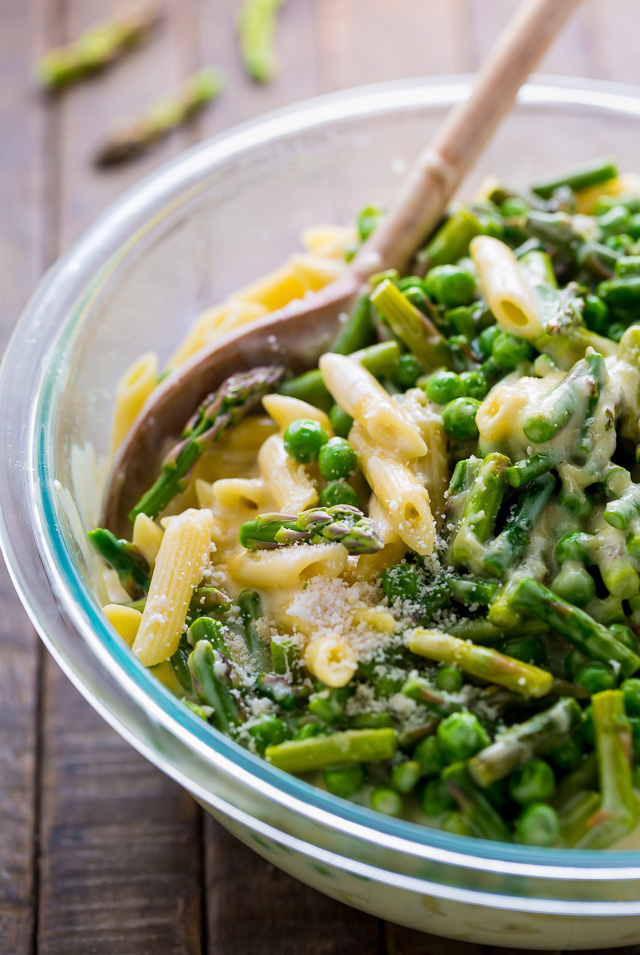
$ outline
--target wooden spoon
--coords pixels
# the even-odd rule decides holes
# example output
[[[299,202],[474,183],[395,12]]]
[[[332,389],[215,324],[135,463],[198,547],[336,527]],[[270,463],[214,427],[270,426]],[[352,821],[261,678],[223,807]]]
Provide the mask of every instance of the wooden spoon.
[[[320,355],[329,347],[339,328],[341,314],[348,312],[363,283],[373,273],[390,267],[403,271],[436,226],[451,197],[512,104],[519,89],[580,0],[529,0],[522,4],[498,40],[478,74],[470,97],[452,110],[430,146],[421,153],[407,177],[396,200],[372,235],[362,246],[347,272],[332,284],[261,319],[249,327],[219,339],[196,353],[153,391],[116,456],[106,498],[102,523],[119,536],[129,537],[131,527],[127,514],[158,474],[167,438],[177,438],[198,404],[230,374],[272,361],[286,365],[295,375],[315,365]]]

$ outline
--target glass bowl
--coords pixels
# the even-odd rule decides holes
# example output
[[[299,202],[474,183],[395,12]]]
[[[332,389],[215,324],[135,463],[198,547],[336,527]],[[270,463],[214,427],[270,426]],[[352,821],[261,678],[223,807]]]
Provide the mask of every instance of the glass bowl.
[[[319,222],[345,223],[366,203],[384,204],[397,187],[398,179],[450,107],[469,92],[464,77],[371,87],[325,97],[268,116],[202,144],[141,183],[104,214],[44,278],[16,328],[0,371],[0,413],[4,446],[0,461],[1,542],[20,598],[51,653],[86,698],[125,739],[186,789],[230,830],[270,861],[320,890],[381,917],[441,935],[490,944],[556,949],[602,947],[640,942],[640,851],[594,852],[537,849],[473,840],[382,816],[332,796],[269,766],[198,719],[135,660],[100,612],[83,532],[96,523],[106,472],[109,429],[115,381],[134,358],[152,348],[164,360],[199,311],[280,262],[295,247],[300,229]],[[640,90],[564,80],[529,84],[462,191],[469,190],[488,172],[514,182],[608,152],[616,153],[622,168],[637,169],[640,152]]]

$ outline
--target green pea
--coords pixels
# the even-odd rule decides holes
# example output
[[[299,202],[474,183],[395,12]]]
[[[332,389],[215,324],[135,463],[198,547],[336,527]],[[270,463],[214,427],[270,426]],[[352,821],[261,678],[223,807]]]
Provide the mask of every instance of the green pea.
[[[403,288],[401,281],[400,286],[404,295],[411,304],[425,314],[429,314],[430,308],[430,304],[422,285],[414,284]]]
[[[640,274],[640,255],[635,254],[622,256],[615,262],[615,275],[619,277],[624,277],[630,275],[636,275]]]
[[[640,716],[640,678],[628,678],[621,685],[621,689],[623,693],[626,713],[630,716]]]
[[[592,331],[598,333],[602,333],[607,323],[609,315],[609,310],[607,306],[601,298],[591,292],[585,296],[583,317],[585,325]]]
[[[587,569],[570,561],[564,565],[553,582],[553,591],[561,598],[580,607],[585,606],[595,595],[596,591],[594,579]]]
[[[493,341],[492,352],[492,356],[497,363],[502,367],[508,370],[514,369],[520,362],[528,360],[531,356],[532,352],[532,348],[530,344],[526,339],[503,330],[500,330]]]
[[[467,371],[461,373],[459,377],[464,389],[464,396],[473,398],[480,401],[485,397],[489,390],[489,383],[483,374],[479,371]]]
[[[475,280],[470,273],[456,265],[440,265],[431,269],[427,274],[424,281],[424,286],[429,296],[446,307],[451,308],[468,304],[475,298],[476,286]]]
[[[579,763],[584,751],[583,744],[576,733],[572,737],[555,747],[550,757],[553,762],[559,769],[566,770],[574,769]]]
[[[597,217],[598,225],[603,235],[608,236],[627,232],[630,221],[630,215],[628,210],[622,205],[616,205]]]
[[[577,649],[574,649],[569,652],[564,661],[564,668],[567,678],[572,681],[578,671],[589,663],[588,659]]]
[[[469,837],[475,835],[468,821],[463,814],[457,811],[449,811],[438,824],[442,830],[456,835],[460,835]]]
[[[521,769],[514,771],[509,778],[509,791],[512,798],[522,805],[543,801],[549,798],[555,787],[555,776],[552,768],[546,761],[539,759],[533,759]]]
[[[429,736],[422,740],[415,748],[413,754],[413,759],[417,761],[421,767],[422,775],[428,777],[438,776],[441,771],[445,766],[447,762],[438,740],[435,736]]]
[[[462,335],[469,340],[474,339],[476,332],[476,322],[474,318],[474,313],[471,307],[467,306],[461,306],[447,311],[445,317],[455,334]]]
[[[342,478],[346,479],[353,474],[357,466],[357,454],[345,439],[338,437],[333,437],[321,448],[318,459],[319,469],[323,478],[328,481]]]
[[[342,480],[335,480],[329,482],[321,491],[319,497],[320,504],[324,507],[332,507],[338,505],[349,505],[355,507],[359,507],[359,499],[357,494],[353,488],[349,484]]]
[[[381,581],[384,592],[390,603],[397,599],[413,600],[417,597],[419,584],[417,570],[415,566],[411,564],[401,563],[384,571],[381,577]]]
[[[631,235],[625,233],[608,236],[604,240],[604,245],[609,248],[624,255],[625,255],[631,251],[634,245],[634,240]]]
[[[303,740],[322,735],[326,735],[328,731],[328,728],[319,723],[306,723],[296,732],[293,738],[296,740]]]
[[[287,453],[297,461],[304,463],[309,463],[316,460],[321,449],[329,440],[327,433],[320,423],[311,419],[297,419],[288,426],[284,434],[284,443]]]
[[[539,638],[535,636],[513,637],[501,644],[500,651],[506,655],[523,662],[532,664],[539,667],[543,667],[547,661],[547,652],[544,642]]]
[[[399,389],[404,390],[415,387],[418,380],[424,373],[423,367],[414,355],[410,354],[405,354],[399,358],[392,376],[392,381]]]
[[[479,400],[469,397],[460,397],[446,404],[442,412],[444,431],[450,437],[462,441],[477,438],[479,433],[476,423],[476,415],[480,405]]]
[[[386,815],[397,817],[402,813],[404,806],[401,795],[392,789],[384,786],[376,786],[372,791],[370,799],[371,805],[373,809]]]
[[[431,779],[423,788],[419,796],[419,803],[422,813],[429,818],[435,818],[455,808],[456,803],[445,782],[441,779]]]
[[[440,723],[437,730],[437,737],[443,752],[449,761],[453,762],[467,759],[489,744],[490,740],[488,735],[474,714],[463,712],[451,714]]]
[[[516,821],[515,827],[517,840],[522,844],[540,847],[550,847],[555,845],[559,839],[560,825],[557,813],[552,807],[543,803],[535,803],[526,807]]]
[[[348,699],[353,695],[355,688],[350,684],[344,687],[334,688],[325,687],[312,694],[309,698],[308,709],[312,715],[328,724],[336,724],[341,722],[344,714],[344,708]]]
[[[355,765],[329,769],[324,771],[324,782],[328,791],[334,795],[344,798],[348,798],[354,795],[363,788],[366,779],[366,775],[364,769],[359,763]]]
[[[424,388],[428,398],[436,404],[447,404],[448,402],[464,395],[464,388],[459,376],[455,372],[444,369],[440,369],[432,374],[429,378]]]
[[[406,760],[393,767],[392,774],[392,787],[402,794],[407,794],[413,790],[417,784],[422,774],[420,763],[415,760]]]
[[[593,662],[578,670],[574,678],[574,682],[578,685],[582,687],[591,695],[607,690],[615,689],[617,685],[617,679],[611,667],[604,663]]]
[[[479,350],[485,358],[489,358],[492,354],[493,345],[497,335],[500,333],[501,329],[496,323],[484,329],[477,338]]]
[[[515,196],[504,199],[500,206],[500,212],[503,217],[509,218],[527,215],[531,208],[529,204],[523,199]]]
[[[439,689],[448,692],[457,692],[462,688],[463,682],[463,677],[460,670],[453,666],[442,665],[438,670],[436,676],[436,684]]]
[[[249,731],[254,740],[257,752],[264,756],[266,748],[272,745],[276,745],[288,739],[291,735],[285,722],[280,718],[270,715],[265,715],[250,726]]]
[[[343,438],[348,438],[349,433],[353,425],[354,419],[338,405],[334,404],[329,413],[331,424],[336,435]]]

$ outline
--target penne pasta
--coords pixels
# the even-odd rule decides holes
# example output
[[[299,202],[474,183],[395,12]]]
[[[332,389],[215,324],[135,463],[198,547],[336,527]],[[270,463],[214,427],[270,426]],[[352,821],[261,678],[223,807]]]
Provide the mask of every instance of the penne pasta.
[[[142,613],[135,608],[124,606],[117,604],[109,604],[102,607],[102,611],[119,635],[128,646],[132,646],[137,635],[142,617]]]
[[[321,424],[329,436],[333,436],[333,430],[328,415],[320,409],[302,400],[290,396],[275,394],[271,394],[264,397],[262,402],[265,409],[270,416],[278,425],[283,432],[292,422],[302,418],[317,421]]]
[[[147,561],[151,569],[153,569],[163,536],[163,530],[159,525],[145,514],[138,514],[135,519],[132,536],[132,542],[140,551]]]
[[[278,509],[282,512],[296,514],[315,505],[319,499],[316,488],[303,467],[290,457],[285,450],[282,435],[273,435],[264,442],[259,452],[258,459],[261,476],[270,496],[275,502]]]
[[[435,542],[435,523],[431,509],[428,491],[401,457],[383,448],[377,447],[359,425],[354,425],[350,433],[350,442],[358,455],[358,461],[366,479],[402,541],[415,552],[425,556],[432,553]]]
[[[325,384],[337,404],[355,419],[374,441],[386,449],[407,458],[422,457],[427,451],[426,445],[399,405],[358,361],[338,354],[326,353],[321,358],[319,364]]]
[[[478,280],[488,304],[501,327],[514,334],[532,340],[542,333],[543,327],[534,292],[527,279],[526,275],[509,247],[498,239],[488,236],[477,236],[470,242],[470,253],[478,274]]]
[[[143,355],[130,366],[121,378],[116,388],[115,405],[112,427],[111,448],[111,455],[115,453],[122,443],[146,401],[158,383],[159,367],[158,357],[153,351]]]
[[[248,587],[270,589],[295,587],[315,576],[337,577],[346,569],[348,553],[343,544],[301,544],[294,547],[278,550],[240,553],[230,558],[228,564],[228,570],[234,581],[242,587]]]
[[[132,648],[134,653],[143,664],[150,666],[166,661],[177,649],[193,591],[200,581],[209,562],[213,521],[211,511],[190,509],[171,519],[164,534],[158,555],[139,629]]]

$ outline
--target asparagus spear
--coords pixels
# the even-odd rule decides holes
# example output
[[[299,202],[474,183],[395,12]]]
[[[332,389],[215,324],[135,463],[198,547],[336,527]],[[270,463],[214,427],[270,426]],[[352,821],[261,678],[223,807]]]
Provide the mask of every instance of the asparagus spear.
[[[597,159],[541,180],[531,186],[533,192],[545,199],[549,199],[558,188],[567,187],[575,192],[612,179],[618,175],[618,169],[615,161],[611,156]]]
[[[280,514],[264,514],[254,520],[243,523],[240,528],[239,537],[240,544],[250,550],[276,548],[304,542],[315,543],[338,542],[343,544],[351,554],[372,554],[382,549],[384,543],[374,522],[350,505],[337,505],[329,508],[316,507],[302,512],[295,516]]]
[[[560,700],[547,710],[537,714],[528,720],[512,727],[502,734],[491,744],[471,758],[468,764],[469,773],[473,781],[484,788],[505,777],[534,758],[551,752],[569,737],[572,731],[581,724],[581,709],[574,699],[569,698]]]
[[[89,29],[72,43],[52,49],[41,59],[36,69],[38,79],[42,86],[50,91],[58,91],[93,73],[101,70],[118,60],[128,51],[144,41],[161,18],[161,13],[156,3],[143,6],[125,17],[118,17]]]
[[[514,659],[486,646],[477,646],[443,632],[418,628],[410,636],[409,647],[413,653],[440,662],[456,665],[462,670],[480,678],[507,688],[525,697],[542,697],[550,691],[553,684],[553,678],[551,674],[537,667]]]
[[[546,474],[528,485],[521,493],[515,506],[508,517],[503,531],[490,545],[482,562],[483,570],[502,579],[529,545],[531,532],[542,515],[555,487],[555,480],[550,474]]]
[[[520,487],[527,483],[543,476],[556,467],[560,460],[559,456],[553,452],[543,451],[534,454],[511,465],[506,472],[506,479],[508,484],[514,487]]]
[[[443,771],[442,778],[464,814],[473,832],[477,837],[507,842],[511,841],[509,830],[500,815],[491,804],[482,790],[475,785],[463,763],[457,763],[448,767]]]
[[[477,604],[488,606],[495,595],[498,585],[494,582],[471,577],[465,578],[452,575],[447,575],[445,579],[445,585],[453,598],[459,602],[468,606]]]
[[[284,0],[244,0],[238,19],[238,27],[241,55],[245,69],[250,78],[261,83],[269,82],[275,75],[277,68],[277,62],[274,47],[274,39],[278,12]]]
[[[284,383],[278,388],[279,393],[303,400],[327,411],[333,406],[333,400],[322,379],[322,372],[318,369],[314,369]],[[400,356],[400,347],[396,341],[386,341],[352,353],[352,358],[360,361],[363,366],[375,376],[380,377],[389,375],[395,367]]]
[[[598,369],[603,358],[599,355],[592,354],[575,364],[572,370],[560,384],[540,400],[536,411],[525,419],[523,425],[524,434],[534,443],[544,443],[550,440],[569,420],[579,410],[581,397],[584,403],[598,391]]]
[[[596,278],[611,278],[615,270],[615,264],[620,254],[600,243],[588,240],[576,227],[572,217],[563,212],[546,212],[533,210],[526,218],[525,232],[553,246],[571,258],[577,260],[578,264],[589,271]]]
[[[627,478],[627,485],[618,498],[607,503],[603,516],[609,525],[620,530],[625,530],[634,519],[640,515],[640,485],[632,483],[630,474],[625,471]],[[615,469],[619,472],[624,469]]]
[[[511,600],[516,606],[538,617],[565,637],[588,658],[608,662],[614,661],[619,664],[621,673],[626,677],[633,675],[640,666],[640,657],[616,639],[609,630],[577,607],[563,600],[542,584],[530,578],[525,578],[519,582]]]
[[[497,626],[486,618],[466,618],[448,627],[448,631],[451,635],[464,640],[469,640],[475,644],[492,645],[510,637],[537,636],[548,632],[548,627],[541,621],[534,619],[522,622],[514,628],[504,628]]]
[[[208,396],[187,424],[180,441],[164,460],[161,473],[155,483],[130,512],[129,517],[133,524],[139,512],[154,517],[163,511],[174,497],[184,489],[183,482],[200,456],[225,432],[234,425],[260,402],[263,396],[280,382],[285,370],[279,366],[256,367],[251,371],[234,375],[227,379],[216,392]]]
[[[326,736],[316,736],[301,740],[287,741],[275,746],[268,747],[265,754],[267,759],[277,767],[291,773],[299,773],[357,763],[380,761],[390,759],[395,755],[398,744],[396,731],[390,728],[377,729],[349,730]]]
[[[625,712],[623,693],[619,690],[608,690],[592,696],[593,718],[596,740],[601,797],[599,808],[584,819],[584,829],[580,835],[574,830],[571,844],[585,849],[599,849],[606,848],[633,829],[638,819],[638,802],[633,790],[631,762],[631,729]]]
[[[451,557],[453,564],[467,564],[483,551],[477,546],[486,542],[493,531],[501,501],[504,494],[506,479],[505,472],[510,463],[509,459],[503,455],[496,452],[486,456],[473,483],[456,536],[453,542]]]
[[[189,78],[180,94],[160,100],[141,117],[129,125],[112,133],[99,149],[95,157],[95,164],[100,167],[110,166],[133,159],[165,137],[173,130],[189,121],[222,91],[224,84],[223,75],[210,69],[204,69]]]
[[[438,230],[418,256],[421,262],[425,263],[427,271],[437,265],[454,263],[467,254],[471,240],[482,232],[482,225],[477,216],[468,209],[464,207],[452,214]]]
[[[261,597],[257,591],[246,589],[240,593],[236,599],[242,619],[246,645],[253,661],[263,670],[267,669],[269,665],[269,647],[265,641],[261,639],[257,629],[256,622],[261,619],[263,614]]]
[[[140,551],[131,543],[123,539],[117,539],[109,530],[98,528],[87,533],[88,540],[93,550],[115,569],[121,584],[123,588],[133,600],[138,600],[147,594],[150,582],[150,571],[148,563]]]
[[[229,662],[205,639],[201,639],[197,643],[188,660],[195,690],[201,703],[213,708],[212,722],[222,732],[228,733],[233,725],[239,722],[241,713],[240,701],[229,685]]]
[[[429,372],[450,363],[451,358],[446,340],[429,319],[406,298],[393,282],[386,280],[377,286],[369,298],[378,311],[386,320],[392,330],[418,360],[425,371]]]
[[[192,623],[187,632],[187,637],[189,644],[194,648],[198,642],[203,640],[208,641],[215,650],[229,659],[230,653],[224,637],[224,631],[220,622],[208,617],[201,617]]]

